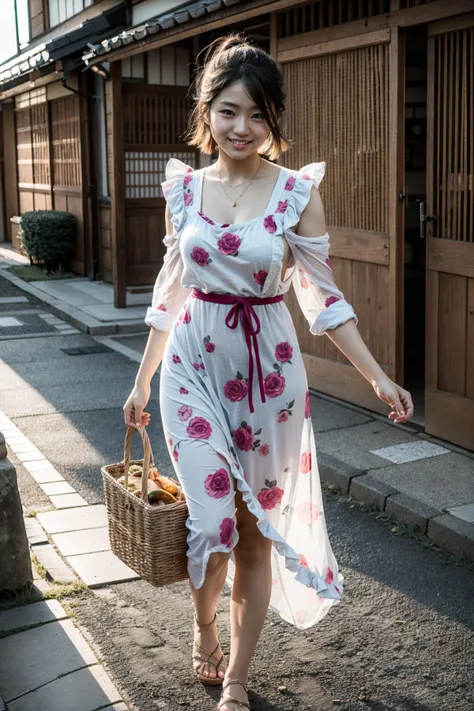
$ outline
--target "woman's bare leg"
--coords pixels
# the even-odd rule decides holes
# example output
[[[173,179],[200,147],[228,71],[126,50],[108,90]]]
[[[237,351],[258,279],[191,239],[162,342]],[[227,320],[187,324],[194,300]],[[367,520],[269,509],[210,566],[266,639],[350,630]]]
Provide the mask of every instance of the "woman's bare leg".
[[[197,590],[190,581],[191,594],[193,599],[196,615],[199,622],[205,625],[213,620],[219,596],[224,586],[227,570],[227,565],[230,554],[222,553],[212,553],[209,559],[204,584]],[[195,626],[195,641],[202,649],[212,653],[218,642],[216,624],[202,628]],[[195,660],[195,668],[202,677],[216,678],[215,668],[206,663],[201,663]],[[226,665],[224,659],[218,671],[219,677],[224,677]],[[218,657],[223,653],[219,649],[215,652]]]
[[[236,495],[237,517],[237,526],[239,533],[239,541],[234,550],[236,567],[231,602],[231,650],[226,679],[237,678],[247,684],[249,668],[267,613],[271,592],[271,541],[263,536],[257,528],[256,519],[249,511],[239,492]],[[242,685],[230,685],[225,692],[243,701],[248,701]],[[230,702],[222,705],[221,711],[241,711],[237,704]]]

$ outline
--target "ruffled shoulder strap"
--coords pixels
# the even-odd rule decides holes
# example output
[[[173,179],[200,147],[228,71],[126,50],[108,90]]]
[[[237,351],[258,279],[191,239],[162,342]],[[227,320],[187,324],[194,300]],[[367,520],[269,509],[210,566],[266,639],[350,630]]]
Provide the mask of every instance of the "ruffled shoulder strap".
[[[187,209],[193,205],[194,193],[194,169],[177,158],[170,158],[166,165],[165,172],[166,179],[161,184],[163,194],[169,205],[172,217],[172,222],[177,233],[184,227]]]
[[[325,174],[325,162],[318,162],[306,165],[298,171],[291,171],[284,187],[285,199],[288,203],[284,217],[284,229],[286,230],[291,228],[298,224],[302,213],[310,199],[313,185],[318,188]]]

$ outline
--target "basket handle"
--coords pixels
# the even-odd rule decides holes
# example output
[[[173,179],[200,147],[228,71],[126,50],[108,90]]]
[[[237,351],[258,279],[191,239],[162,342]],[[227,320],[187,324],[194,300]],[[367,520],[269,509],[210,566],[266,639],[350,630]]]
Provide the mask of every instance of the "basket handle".
[[[141,494],[143,501],[147,500],[148,494],[148,484],[147,484],[150,461],[153,465],[153,454],[149,437],[144,426],[140,425],[135,426],[128,426],[125,437],[124,450],[124,464],[125,486],[126,490],[128,487],[128,478],[130,463],[131,445],[133,433],[137,430],[142,440],[144,453],[142,480],[142,489]]]

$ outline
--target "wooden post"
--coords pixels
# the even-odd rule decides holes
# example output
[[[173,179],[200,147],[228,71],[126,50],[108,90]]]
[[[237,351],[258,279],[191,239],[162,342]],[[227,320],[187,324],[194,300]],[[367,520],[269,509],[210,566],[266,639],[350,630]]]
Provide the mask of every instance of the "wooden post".
[[[112,178],[111,193],[112,259],[112,266],[114,290],[114,304],[116,308],[126,308],[126,265],[125,242],[125,166],[123,120],[121,62],[111,62],[111,89],[112,101],[111,109],[112,131]]]
[[[18,215],[19,208],[16,145],[14,102],[4,102],[2,106],[3,118],[4,142],[4,179],[5,201],[5,213],[6,233],[8,241],[12,241],[10,220],[14,215]]]

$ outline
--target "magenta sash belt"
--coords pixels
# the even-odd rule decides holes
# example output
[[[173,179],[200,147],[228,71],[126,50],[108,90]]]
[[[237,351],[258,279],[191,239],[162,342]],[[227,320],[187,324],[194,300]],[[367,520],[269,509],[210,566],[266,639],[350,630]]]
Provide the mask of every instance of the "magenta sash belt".
[[[225,324],[232,329],[237,328],[239,320],[239,311],[241,315],[241,323],[244,331],[249,357],[249,374],[248,397],[250,412],[254,412],[252,393],[254,365],[252,351],[252,342],[254,347],[260,391],[261,401],[265,402],[264,386],[258,346],[257,336],[260,331],[260,321],[253,307],[254,305],[275,303],[283,300],[285,295],[281,294],[271,297],[262,298],[254,297],[243,297],[231,294],[205,293],[193,287],[192,297],[211,302],[234,305],[226,315]]]

